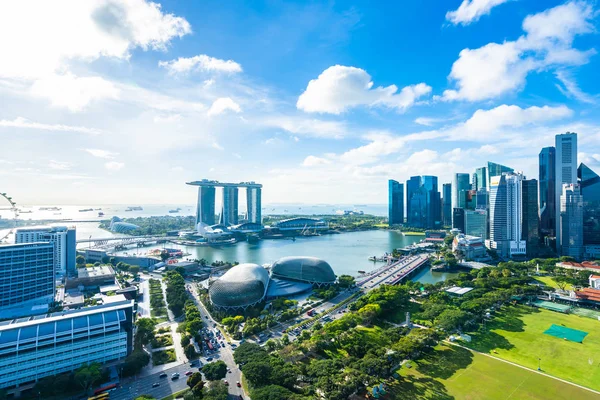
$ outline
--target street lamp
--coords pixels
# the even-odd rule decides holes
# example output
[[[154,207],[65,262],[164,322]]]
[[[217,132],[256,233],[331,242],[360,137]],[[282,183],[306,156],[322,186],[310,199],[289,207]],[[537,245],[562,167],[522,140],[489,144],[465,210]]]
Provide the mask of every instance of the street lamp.
[[[541,371],[541,358],[538,358],[538,371]]]

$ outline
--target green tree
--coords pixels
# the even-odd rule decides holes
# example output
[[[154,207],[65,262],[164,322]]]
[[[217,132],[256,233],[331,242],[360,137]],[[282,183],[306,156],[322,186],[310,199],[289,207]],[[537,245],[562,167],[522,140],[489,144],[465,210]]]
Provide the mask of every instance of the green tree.
[[[184,348],[184,352],[186,356],[189,360],[193,359],[197,357],[197,354],[195,350],[194,345],[190,343]]]
[[[348,288],[354,286],[355,282],[355,278],[349,275],[340,275],[338,278],[338,285],[342,288]]]
[[[207,379],[211,381],[222,379],[226,376],[227,372],[227,368],[226,363],[220,360],[215,362],[205,364],[202,369],[202,371]]]
[[[204,393],[203,400],[227,400],[228,396],[228,387],[221,381],[214,381],[209,383],[208,388]]]
[[[277,385],[270,385],[252,390],[251,394],[252,400],[287,400],[294,399],[295,396],[293,392],[281,386]]]
[[[135,276],[139,274],[140,268],[139,266],[135,265],[131,265],[129,268],[129,272]]]
[[[189,335],[183,335],[180,342],[182,347],[184,347],[184,348],[189,345],[191,340]]]
[[[186,382],[187,386],[191,388],[195,387],[197,385],[202,382],[203,385],[202,376],[200,372],[194,372],[193,374],[189,376]]]
[[[442,329],[447,332],[453,331],[457,329],[461,329],[464,324],[471,316],[470,314],[464,311],[457,309],[450,308],[445,310],[436,318],[435,323],[438,328]]]
[[[166,250],[164,250],[160,253],[160,257],[163,262],[167,262],[165,261],[169,259],[169,254]]]
[[[152,318],[141,318],[136,321],[137,331],[136,338],[140,343],[145,345],[149,343],[154,337],[154,330],[156,326],[156,320]]]
[[[267,361],[253,361],[246,364],[242,366],[242,371],[244,375],[253,386],[257,387],[265,385],[270,383],[272,367],[267,358]]]
[[[100,381],[102,377],[101,366],[97,363],[91,363],[93,364],[83,366],[74,371],[74,380],[84,391],[88,391],[92,385]]]
[[[84,256],[82,255],[77,255],[76,258],[76,264],[79,266],[84,266],[86,264],[86,260]]]
[[[132,376],[138,373],[142,368],[148,364],[150,360],[150,356],[146,352],[140,348],[136,348],[124,361],[122,372],[123,376]]]

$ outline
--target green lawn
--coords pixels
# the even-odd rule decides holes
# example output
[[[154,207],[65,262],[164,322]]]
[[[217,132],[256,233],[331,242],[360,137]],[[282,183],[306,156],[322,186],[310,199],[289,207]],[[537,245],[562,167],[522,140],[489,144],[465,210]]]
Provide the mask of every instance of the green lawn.
[[[553,379],[462,348],[448,345],[440,345],[434,352],[418,362],[412,362],[412,368],[403,367],[400,371],[401,379],[390,385],[389,393],[391,399],[446,400],[454,399],[461,400],[544,400],[548,399],[559,400],[588,400],[597,399],[599,395]]]
[[[175,352],[173,349],[166,349],[168,350],[164,350],[153,352],[152,355],[152,362],[154,366],[159,365],[165,364],[176,361],[176,357]]]
[[[546,373],[600,391],[600,322],[589,318],[518,305],[506,307],[491,321],[487,325],[486,333],[471,332],[473,342],[465,344],[476,350],[493,355],[532,369],[537,369],[540,357],[542,370]],[[570,328],[589,332],[582,343],[576,343],[543,334],[552,324],[563,325]]]
[[[549,276],[536,276],[534,279],[545,284],[545,285],[555,289],[559,289],[559,287],[553,277]],[[573,290],[573,286],[571,284],[567,284],[564,286],[565,290]]]

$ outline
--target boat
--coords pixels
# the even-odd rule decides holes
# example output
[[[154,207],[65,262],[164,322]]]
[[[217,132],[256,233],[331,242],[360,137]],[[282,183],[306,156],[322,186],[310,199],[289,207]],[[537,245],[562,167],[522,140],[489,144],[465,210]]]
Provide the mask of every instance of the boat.
[[[99,212],[98,215],[100,217],[104,216],[104,213],[103,212]]]
[[[93,211],[93,210],[92,208],[88,208],[86,209],[80,209],[79,212],[86,212]]]
[[[54,207],[40,207],[39,210],[42,211],[60,211],[61,209],[62,208],[58,207],[52,206]]]
[[[367,272],[363,270],[358,270],[358,273],[360,274],[364,274]]]
[[[130,206],[126,208],[125,211],[143,211],[143,208],[140,206]]]
[[[177,213],[182,209],[178,207],[178,208],[167,211],[170,213]]]
[[[32,211],[30,210],[20,210],[19,212],[20,214],[27,213],[32,213]]]

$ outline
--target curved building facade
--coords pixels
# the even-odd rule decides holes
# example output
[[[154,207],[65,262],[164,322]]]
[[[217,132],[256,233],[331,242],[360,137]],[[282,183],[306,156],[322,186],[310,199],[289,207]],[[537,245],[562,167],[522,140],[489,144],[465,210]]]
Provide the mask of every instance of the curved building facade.
[[[218,308],[228,309],[235,308],[244,308],[255,305],[263,300],[266,294],[270,278],[268,271],[264,268],[256,264],[247,263],[238,265],[233,267],[211,285],[209,289],[209,297],[212,304]]]
[[[326,261],[313,257],[285,257],[278,260],[271,266],[271,273],[273,277],[310,283],[318,286],[323,285],[332,284],[336,281],[336,276],[331,267]]]

